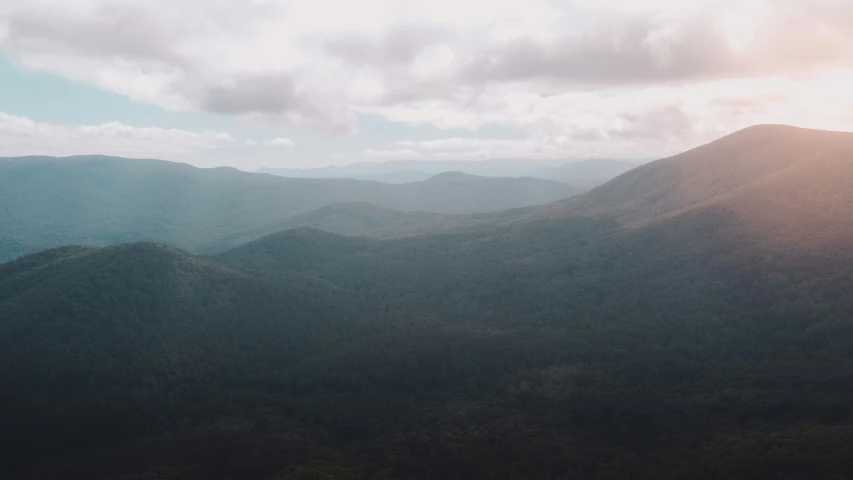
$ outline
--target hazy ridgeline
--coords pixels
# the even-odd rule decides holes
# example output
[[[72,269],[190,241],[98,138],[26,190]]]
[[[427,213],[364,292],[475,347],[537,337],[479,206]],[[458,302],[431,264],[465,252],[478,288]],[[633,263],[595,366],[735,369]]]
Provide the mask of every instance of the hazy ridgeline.
[[[242,172],[231,168],[201,169],[182,164],[152,160],[133,160],[110,157],[87,156],[70,158],[34,157],[0,159],[0,225],[0,261],[11,259],[22,253],[70,244],[109,245],[144,240],[160,242],[198,253],[220,250],[289,227],[289,219],[301,214],[298,224],[312,225],[309,212],[336,202],[368,202],[378,207],[448,214],[493,212],[548,203],[572,196],[578,190],[560,182],[530,178],[489,178],[451,172],[436,175],[424,181],[396,185],[348,179],[297,179]],[[353,233],[343,227],[342,233]]]
[[[437,174],[452,171],[458,171],[474,175],[493,177],[528,177],[559,181],[583,190],[587,190],[607,182],[611,179],[638,166],[644,160],[598,159],[579,159],[567,163],[555,165],[531,165],[531,160],[502,160],[468,161],[455,160],[439,161],[418,160],[406,161],[393,161],[377,163],[356,163],[339,167],[307,168],[303,169],[261,168],[259,172],[294,178],[347,178],[378,181],[390,183],[405,183],[425,180]]]
[[[0,248],[8,259],[42,247],[66,245],[0,264],[0,414],[7,478],[220,479],[379,479],[852,478],[853,469],[853,135],[776,126],[753,127],[678,156],[638,167],[587,193],[574,196],[572,187],[535,178],[492,179],[454,173],[398,185],[352,180],[305,180],[154,162],[102,158],[0,160]]]

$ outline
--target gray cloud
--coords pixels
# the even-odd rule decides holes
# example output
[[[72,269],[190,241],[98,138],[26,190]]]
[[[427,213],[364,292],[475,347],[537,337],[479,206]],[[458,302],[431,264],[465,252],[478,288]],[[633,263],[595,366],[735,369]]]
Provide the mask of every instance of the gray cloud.
[[[275,123],[307,124],[318,129],[339,133],[352,131],[352,119],[341,96],[299,87],[308,83],[298,72],[262,72],[258,73],[222,72],[186,47],[213,38],[223,40],[249,32],[262,21],[282,12],[261,2],[211,2],[207,0],[172,2],[155,0],[150,2],[94,2],[91,11],[81,13],[47,4],[14,10],[6,16],[0,7],[0,22],[6,26],[6,38],[0,38],[0,51],[41,66],[68,61],[87,62],[106,67],[134,65],[141,71],[168,73],[171,80],[164,83],[160,94],[167,98],[180,98],[182,104],[217,114],[254,116]]]
[[[282,73],[280,74],[243,75],[231,79],[226,83],[214,84],[202,88],[200,94],[202,108],[215,113],[224,114],[236,114],[257,113],[273,115],[281,114],[298,107],[305,107],[304,100],[300,98],[292,74]]]
[[[542,40],[524,36],[507,41],[485,41],[465,45],[466,35],[448,29],[424,28],[393,29],[376,38],[353,35],[332,38],[325,43],[326,52],[361,68],[368,68],[382,73],[384,93],[372,104],[388,106],[420,101],[462,99],[466,108],[475,104],[483,86],[505,83],[541,82],[547,87],[611,88],[693,83],[726,79],[779,75],[853,65],[853,2],[822,0],[808,3],[794,0],[773,0],[773,10],[757,20],[764,21],[741,48],[727,31],[725,21],[714,8],[683,18],[664,18],[652,16],[616,16],[583,33]],[[425,79],[411,73],[412,64],[419,54],[442,42],[454,46],[459,61],[444,74]]]
[[[538,42],[530,39],[521,39],[480,51],[463,71],[463,78],[473,82],[516,81],[534,78],[559,79],[577,83],[636,84],[704,76],[731,69],[726,63],[728,58],[720,49],[719,35],[711,25],[701,24],[681,30],[677,37],[666,41],[666,45],[655,46],[647,41],[658,26],[647,19],[637,19],[631,22],[587,35],[551,43]]]
[[[807,5],[803,2],[777,2],[778,12],[742,52],[732,45],[717,17],[708,12],[675,23],[647,17],[636,17],[608,25],[582,35],[565,37],[558,41],[546,42],[525,38],[491,46],[477,52],[462,70],[459,77],[464,81],[477,83],[506,82],[540,79],[594,86],[611,85],[645,85],[672,82],[713,80],[725,78],[781,74],[828,66],[848,66],[853,64],[853,3],[833,2],[817,2]]]
[[[93,2],[90,10],[81,12],[46,2],[35,1],[26,7],[12,10],[5,20],[8,27],[7,37],[2,46],[5,50],[20,53],[60,52],[80,56],[96,56],[155,61],[166,65],[185,66],[193,61],[191,56],[179,50],[183,41],[212,35],[233,36],[245,32],[250,26],[272,14],[274,10],[257,2],[212,2],[197,0],[174,2],[154,0],[143,2]],[[4,16],[0,9],[0,20]]]
[[[691,17],[627,16],[615,13],[580,33],[562,34],[557,28],[538,36],[531,29],[510,36],[494,35],[490,27],[500,22],[445,24],[414,23],[406,15],[360,28],[355,17],[350,31],[324,29],[325,10],[310,19],[319,24],[301,31],[294,2],[219,0],[150,0],[133,2],[113,0],[28,0],[0,4],[0,50],[24,65],[52,72],[169,108],[197,109],[224,115],[244,116],[281,124],[303,125],[330,132],[353,131],[352,107],[384,109],[438,102],[452,115],[477,117],[493,108],[495,91],[556,92],[580,88],[598,89],[677,84],[743,77],[780,75],[829,67],[849,68],[853,63],[853,2],[846,0],[775,0],[751,40],[738,49],[721,23],[718,6]],[[660,111],[646,121],[679,131],[686,127],[676,111]],[[430,65],[430,56],[440,44],[452,48],[452,61]],[[455,124],[432,115],[423,124]],[[518,123],[518,109],[502,116]],[[282,24],[300,30],[291,36],[284,31]],[[411,118],[428,118],[425,112],[413,112]],[[641,135],[629,129],[615,134]],[[517,12],[522,15],[524,5],[519,0]],[[291,62],[288,53],[300,58]]]
[[[140,157],[160,157],[171,158],[202,151],[208,151],[233,143],[233,138],[226,133],[209,131],[191,131],[176,129],[166,129],[155,127],[137,127],[115,122],[111,122],[98,125],[79,125],[73,126],[38,122],[26,117],[10,115],[0,111],[0,155],[8,156],[37,154],[56,155],[89,154],[94,153]]]
[[[219,114],[233,115],[254,114],[270,120],[283,120],[288,123],[306,124],[337,133],[349,133],[352,129],[353,121],[343,100],[335,101],[318,92],[307,91],[299,86],[297,73],[266,73],[265,74],[239,75],[222,82],[196,86],[188,85],[187,88],[195,88],[200,99],[199,103],[202,109]]]
[[[180,63],[178,56],[171,48],[175,39],[182,32],[165,22],[155,22],[145,10],[136,9],[131,5],[119,8],[115,5],[100,5],[93,16],[79,19],[70,19],[61,12],[50,9],[35,8],[14,13],[8,20],[8,36],[4,45],[6,50],[36,53],[43,52],[57,53],[62,52],[75,55],[100,56],[112,56],[159,61],[167,63]]]

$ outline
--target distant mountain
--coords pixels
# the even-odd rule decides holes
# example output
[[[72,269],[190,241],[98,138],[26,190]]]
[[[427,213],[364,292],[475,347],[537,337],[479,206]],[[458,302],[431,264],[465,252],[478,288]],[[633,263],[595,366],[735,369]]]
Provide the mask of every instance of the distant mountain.
[[[452,161],[395,161],[372,163],[356,163],[338,167],[334,166],[318,168],[296,169],[261,168],[259,172],[294,178],[346,178],[396,183],[400,183],[424,180],[430,176],[451,171],[457,171],[474,175],[493,177],[530,177],[558,181],[586,190],[603,183],[641,164],[645,160],[589,159],[572,161],[567,163],[552,160],[545,164],[537,160],[520,159],[516,160]]]
[[[422,182],[409,183],[397,187],[397,202],[377,203],[401,210],[416,211],[428,211],[442,213],[480,213],[550,203],[558,199],[570,197],[577,192],[574,188],[557,182],[532,178],[500,178],[482,177],[460,172],[445,172]]]
[[[496,177],[515,177],[528,176],[531,170],[544,165],[528,160],[494,159],[496,160],[401,160],[382,162],[359,162],[341,166],[333,166],[316,168],[296,169],[260,168],[260,172],[295,178],[341,178],[374,179],[389,175],[393,175],[397,172],[422,172],[430,176],[450,171],[459,171],[474,175]]]
[[[582,160],[554,167],[542,167],[530,171],[526,174],[532,177],[555,180],[571,185],[583,190],[587,190],[603,184],[624,173],[638,167],[641,163],[624,160],[606,159],[595,159],[593,160]]]
[[[431,173],[418,170],[397,170],[391,172],[362,177],[356,177],[360,179],[395,184],[417,182],[426,180],[433,176]]]
[[[394,184],[423,181],[440,172],[432,173],[426,171],[413,169],[380,171],[376,172],[353,170],[342,167],[326,167],[322,168],[293,169],[261,168],[257,172],[291,178],[339,179],[345,178]]]
[[[853,238],[853,175],[853,133],[818,131],[778,125],[764,125],[746,129],[685,153],[639,167],[584,195],[548,206],[545,210],[552,215],[588,215],[612,217],[627,225],[645,225],[690,212],[713,209],[733,216],[739,225],[773,239],[799,243],[823,242],[842,243]]]
[[[404,211],[430,211],[440,213],[478,213],[547,203],[572,196],[573,189],[561,183],[535,179],[493,179],[471,176],[452,175],[398,185],[343,179],[290,179],[267,175],[242,172],[231,168],[199,169],[188,165],[152,160],[134,160],[95,156],[59,159],[50,157],[0,159],[0,235],[0,262],[30,251],[68,244],[105,245],[146,240],[163,242],[193,251],[205,251],[231,237],[255,231],[267,232],[284,220],[336,202],[367,202]]]

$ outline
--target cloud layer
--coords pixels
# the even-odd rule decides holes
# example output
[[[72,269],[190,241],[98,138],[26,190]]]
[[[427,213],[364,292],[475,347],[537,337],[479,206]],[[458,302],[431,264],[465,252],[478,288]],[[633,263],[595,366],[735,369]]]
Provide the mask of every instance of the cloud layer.
[[[102,154],[131,157],[164,158],[192,153],[229,144],[234,140],[226,133],[203,131],[198,132],[175,129],[165,129],[153,127],[142,128],[130,126],[115,122],[98,125],[73,126],[36,122],[29,118],[7,114],[0,111],[0,156],[48,155],[55,156],[94,154]]]
[[[27,0],[0,4],[0,51],[26,68],[48,72],[168,109],[203,111],[271,125],[287,125],[336,134],[357,132],[359,114],[371,113],[399,123],[443,129],[478,130],[487,125],[508,128],[525,138],[512,145],[531,155],[566,155],[598,152],[646,155],[682,148],[750,122],[788,122],[828,128],[849,128],[852,121],[835,107],[853,103],[842,82],[849,80],[853,61],[853,3],[848,0],[626,1],[608,0],[432,0],[365,0],[357,3],[334,0],[145,0]],[[379,144],[365,155],[420,155],[419,149]]]

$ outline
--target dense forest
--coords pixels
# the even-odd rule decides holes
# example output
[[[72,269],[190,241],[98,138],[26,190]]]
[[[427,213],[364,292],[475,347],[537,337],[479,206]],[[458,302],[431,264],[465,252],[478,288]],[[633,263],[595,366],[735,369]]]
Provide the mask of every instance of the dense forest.
[[[220,253],[199,256],[151,242],[105,247],[61,247],[0,265],[0,438],[9,461],[0,464],[7,478],[200,479],[608,479],[853,478],[853,237],[847,236],[853,195],[846,182],[853,167],[849,136],[831,145],[812,132],[775,127],[747,131],[678,157],[637,169],[577,199],[512,215],[513,220],[390,239],[343,236],[310,228],[289,229]],[[761,170],[723,176],[716,161],[736,163],[768,158]],[[799,210],[778,218],[776,198],[781,187],[797,193]],[[805,146],[789,158],[775,154],[780,138],[795,138]],[[808,167],[826,169],[820,189],[809,187]],[[689,197],[679,186],[686,171],[693,184]]]

